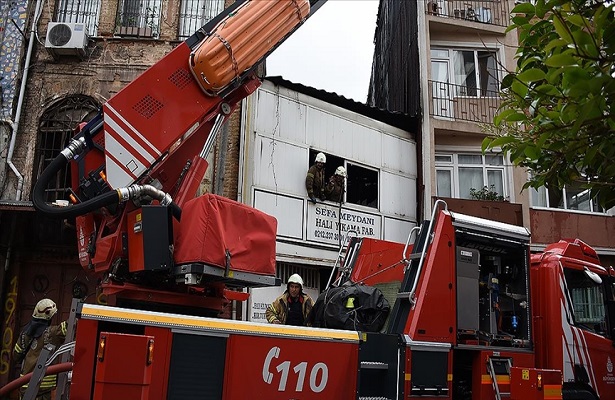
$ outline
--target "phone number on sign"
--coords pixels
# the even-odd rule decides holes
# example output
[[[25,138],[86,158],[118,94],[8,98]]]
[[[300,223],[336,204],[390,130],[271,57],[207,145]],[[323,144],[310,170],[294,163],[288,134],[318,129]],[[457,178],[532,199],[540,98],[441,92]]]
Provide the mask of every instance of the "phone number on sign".
[[[314,233],[314,237],[329,240],[336,240],[340,237],[338,233],[324,231],[322,230],[315,230]]]

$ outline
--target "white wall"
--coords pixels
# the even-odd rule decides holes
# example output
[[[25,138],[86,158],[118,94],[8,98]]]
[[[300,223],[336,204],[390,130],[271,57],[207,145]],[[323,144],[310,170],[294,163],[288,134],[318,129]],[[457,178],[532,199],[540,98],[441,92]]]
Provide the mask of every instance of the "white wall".
[[[288,254],[282,254],[278,245],[278,257],[289,255],[295,258],[314,253],[306,248],[317,246],[324,249],[322,258],[332,262],[337,255],[339,224],[358,230],[360,234],[381,239],[404,242],[410,230],[416,223],[416,206],[417,154],[416,145],[410,133],[345,109],[264,81],[262,86],[248,100],[244,106],[244,120],[242,124],[242,171],[241,200],[276,217],[278,221],[278,239],[284,241]],[[353,163],[379,171],[379,209],[345,203],[341,209],[333,203],[313,205],[307,201],[304,183],[307,170],[310,164],[309,155],[310,148],[343,158]]]

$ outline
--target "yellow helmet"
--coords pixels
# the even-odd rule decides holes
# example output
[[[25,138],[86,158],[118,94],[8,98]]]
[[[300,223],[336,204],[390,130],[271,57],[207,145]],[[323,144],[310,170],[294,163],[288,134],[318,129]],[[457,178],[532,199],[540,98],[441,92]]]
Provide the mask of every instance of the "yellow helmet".
[[[56,314],[57,310],[56,304],[51,299],[46,298],[39,301],[35,307],[32,316],[35,318],[49,320]]]

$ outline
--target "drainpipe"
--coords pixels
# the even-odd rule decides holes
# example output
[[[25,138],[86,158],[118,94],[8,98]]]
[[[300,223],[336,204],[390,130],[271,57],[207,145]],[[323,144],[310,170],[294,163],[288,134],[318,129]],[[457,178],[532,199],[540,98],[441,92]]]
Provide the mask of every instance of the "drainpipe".
[[[18,179],[17,190],[15,200],[19,201],[21,198],[23,187],[23,175],[18,170],[13,163],[12,160],[19,124],[24,99],[32,52],[35,40],[36,29],[42,4],[42,0],[37,0],[31,28],[23,75],[20,88],[16,114],[12,124],[12,133],[7,158],[7,163]]]

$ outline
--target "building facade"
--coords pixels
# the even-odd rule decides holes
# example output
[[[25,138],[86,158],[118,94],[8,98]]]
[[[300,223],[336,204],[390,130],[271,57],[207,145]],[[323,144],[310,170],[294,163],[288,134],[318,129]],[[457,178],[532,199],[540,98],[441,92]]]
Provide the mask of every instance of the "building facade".
[[[613,265],[615,260],[615,221],[612,210],[603,210],[588,197],[588,190],[568,186],[562,191],[522,190],[528,176],[525,170],[513,167],[507,157],[496,152],[482,154],[481,143],[491,130],[493,118],[500,104],[499,83],[507,71],[515,71],[515,53],[518,47],[517,32],[506,30],[515,1],[497,1],[423,0],[415,2],[401,2],[393,0],[381,0],[376,33],[373,70],[368,103],[374,106],[422,116],[420,142],[423,186],[423,214],[427,215],[435,198],[444,198],[452,210],[525,226],[532,232],[533,250],[539,251],[563,238],[577,238],[596,248],[604,266]]]

